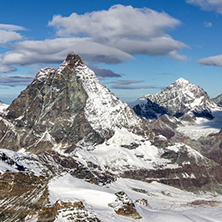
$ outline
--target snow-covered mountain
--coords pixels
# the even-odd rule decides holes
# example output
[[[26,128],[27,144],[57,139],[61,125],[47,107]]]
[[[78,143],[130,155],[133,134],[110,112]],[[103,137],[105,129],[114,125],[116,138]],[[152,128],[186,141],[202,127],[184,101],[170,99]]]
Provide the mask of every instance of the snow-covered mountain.
[[[178,221],[187,221],[188,214],[192,221],[197,218],[203,221],[203,216],[195,211],[179,213],[175,211],[165,212],[161,210],[187,209],[197,206],[222,206],[221,186],[222,180],[221,176],[222,168],[220,164],[209,159],[182,141],[171,141],[178,125],[183,121],[167,115],[163,115],[151,124],[139,118],[129,106],[117,98],[104,86],[100,83],[93,72],[83,62],[78,55],[70,53],[58,69],[48,68],[41,70],[30,85],[24,90],[0,116],[0,221],[7,221],[111,221],[147,221],[151,219],[158,222],[174,218]],[[187,89],[185,94],[174,89],[170,90],[181,98],[187,106],[188,112],[198,105],[216,105],[207,101],[208,97],[201,89],[190,86],[186,81],[179,79],[176,84],[179,91],[182,86]],[[166,89],[165,100],[159,95],[158,100],[165,101],[170,98],[170,94]],[[215,216],[208,216],[209,220],[214,220]],[[215,148],[219,147],[221,143],[215,143]],[[183,115],[184,119],[189,119],[190,116]],[[196,94],[199,102],[195,102]],[[220,139],[222,135],[218,135],[216,139]],[[202,189],[206,192],[198,194]],[[215,194],[218,190],[218,194],[215,200]]]
[[[222,107],[222,94],[221,94],[216,97],[211,100],[219,106]]]
[[[213,118],[211,114],[212,110],[217,109],[217,105],[212,101],[210,99],[207,93],[203,89],[198,86],[193,84],[182,78],[180,78],[162,91],[154,95],[146,95],[142,97],[136,102],[131,105],[136,113],[140,116],[151,119],[155,119],[162,115],[167,113],[167,114],[179,117],[187,113],[191,113],[197,116],[201,116],[206,117],[210,119]]]
[[[58,69],[52,68],[45,68],[38,73],[33,81],[12,103],[7,110],[7,115],[0,120],[0,126],[6,130],[0,134],[0,147],[16,150],[24,148],[35,152],[39,152],[57,147],[58,150],[61,146],[65,150],[72,150],[78,142],[84,143],[97,144],[102,142],[113,135],[116,128],[126,128],[130,131],[145,134],[147,133],[146,125],[142,121],[127,104],[123,102],[116,97],[104,86],[98,80],[94,72],[86,66],[78,55],[73,54],[69,54],[65,60]]]

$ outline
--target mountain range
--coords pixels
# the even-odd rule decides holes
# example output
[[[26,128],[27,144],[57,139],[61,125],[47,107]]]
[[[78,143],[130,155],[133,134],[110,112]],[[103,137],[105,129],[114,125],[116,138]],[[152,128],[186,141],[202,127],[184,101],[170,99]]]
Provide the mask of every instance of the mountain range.
[[[147,95],[140,98],[131,108],[119,99],[104,86],[100,82],[93,71],[86,66],[78,55],[73,53],[68,55],[62,64],[57,68],[48,68],[40,70],[31,84],[8,106],[1,104],[0,121],[0,221],[7,221],[148,221],[150,217],[154,221],[161,221],[172,216],[178,221],[185,221],[189,214],[188,209],[200,206],[222,206],[221,186],[222,158],[219,158],[222,141],[220,128],[222,111],[216,99],[211,100],[204,90],[181,78],[161,92],[155,95]],[[183,214],[162,212],[167,209],[186,209]],[[202,218],[201,213],[196,216],[194,211],[190,218]],[[198,132],[198,138],[193,138],[194,132]],[[208,126],[207,130],[203,127],[204,123]]]

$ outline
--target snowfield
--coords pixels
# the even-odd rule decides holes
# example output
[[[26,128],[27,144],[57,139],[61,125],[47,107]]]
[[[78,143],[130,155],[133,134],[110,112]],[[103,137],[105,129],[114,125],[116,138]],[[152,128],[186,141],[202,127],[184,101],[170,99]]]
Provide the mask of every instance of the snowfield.
[[[68,174],[63,175],[63,176],[52,179],[49,184],[49,199],[52,205],[59,200],[73,202],[78,201],[82,201],[86,207],[88,209],[92,212],[102,221],[110,222],[115,221],[125,222],[132,221],[138,221],[145,222],[149,221],[156,222],[161,222],[165,221],[170,222],[222,222],[222,214],[221,207],[203,208],[198,207],[194,209],[190,202],[199,200],[210,201],[222,201],[222,197],[208,193],[202,193],[196,194],[174,188],[155,182],[149,183],[128,179],[119,179],[115,182],[107,186],[103,187],[91,184],[79,179],[75,178]],[[134,201],[137,212],[142,216],[142,219],[136,220],[130,218],[117,215],[112,208],[108,206],[108,204],[114,202],[116,197],[114,193],[119,191],[123,191]],[[143,206],[135,201],[145,199],[148,201],[148,206]],[[60,214],[58,222],[66,221]]]
[[[222,128],[222,109],[218,109],[213,111],[212,114],[215,118],[211,120],[209,120],[205,118],[197,118],[197,119],[194,125],[189,125],[181,126],[177,128],[177,131],[181,133],[185,136],[189,137],[192,139],[196,140],[200,138],[201,137],[205,137],[209,135],[209,134],[218,133]]]

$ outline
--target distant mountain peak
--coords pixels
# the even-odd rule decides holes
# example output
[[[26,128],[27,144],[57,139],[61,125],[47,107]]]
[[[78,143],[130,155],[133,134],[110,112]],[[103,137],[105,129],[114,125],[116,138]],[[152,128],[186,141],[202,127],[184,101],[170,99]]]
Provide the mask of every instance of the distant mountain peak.
[[[189,84],[190,82],[181,77],[182,78],[177,79],[174,83],[181,84]]]
[[[183,78],[180,78],[171,84],[162,91],[154,95],[145,95],[139,99],[144,101],[141,103],[138,102],[133,108],[136,113],[141,116],[148,118],[152,112],[152,117],[157,118],[161,115],[166,114],[173,115],[177,117],[181,116],[186,113],[191,112],[197,116],[203,116],[207,118],[213,118],[211,115],[211,110],[217,108],[216,104],[212,101],[210,99],[207,93],[203,89],[198,86],[191,83]]]

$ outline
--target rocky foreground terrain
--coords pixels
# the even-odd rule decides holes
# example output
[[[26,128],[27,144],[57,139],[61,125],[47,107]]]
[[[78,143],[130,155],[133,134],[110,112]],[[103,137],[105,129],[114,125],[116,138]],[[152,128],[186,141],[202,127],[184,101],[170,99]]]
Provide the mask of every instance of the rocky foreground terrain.
[[[150,221],[161,221],[165,219],[177,221],[222,221],[222,214],[218,213],[222,204],[222,165],[221,151],[222,143],[222,134],[220,130],[222,109],[200,88],[183,79],[179,79],[157,95],[144,97],[132,108],[113,95],[107,88],[100,83],[93,71],[88,68],[77,54],[69,54],[62,64],[57,68],[47,68],[39,71],[31,84],[14,100],[10,106],[1,108],[0,122],[0,221]],[[197,207],[208,207],[205,212]]]

